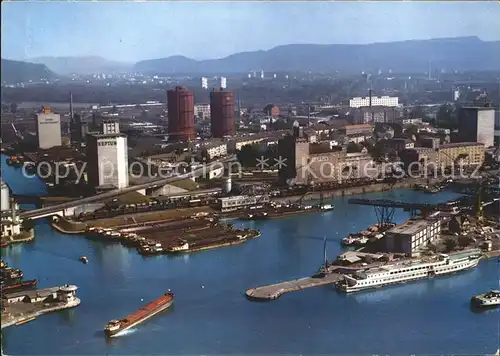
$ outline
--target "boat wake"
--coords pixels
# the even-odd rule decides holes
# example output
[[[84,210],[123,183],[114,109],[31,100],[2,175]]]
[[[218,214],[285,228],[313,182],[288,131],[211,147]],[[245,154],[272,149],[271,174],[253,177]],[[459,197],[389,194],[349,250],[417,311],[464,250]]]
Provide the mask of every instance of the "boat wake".
[[[114,338],[129,335],[134,333],[137,332],[138,329],[132,328],[120,332],[110,337]]]

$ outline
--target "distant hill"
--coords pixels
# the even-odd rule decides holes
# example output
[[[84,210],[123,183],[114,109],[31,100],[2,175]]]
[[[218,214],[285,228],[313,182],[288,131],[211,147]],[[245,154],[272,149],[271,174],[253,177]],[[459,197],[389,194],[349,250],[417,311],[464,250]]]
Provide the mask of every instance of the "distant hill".
[[[237,53],[224,58],[198,61],[181,56],[177,56],[140,61],[133,67],[136,71],[148,73],[221,73],[239,73],[262,69],[267,72],[282,71],[299,71],[356,73],[361,71],[372,72],[381,69],[386,71],[390,69],[394,72],[427,72],[430,60],[433,68],[452,70],[500,70],[500,42],[485,42],[476,37],[460,37],[425,40],[418,40],[360,45],[339,45],[295,44],[279,46],[269,50]]]
[[[11,60],[1,59],[1,79],[2,83],[13,84],[24,82],[29,82],[30,80],[34,82],[39,82],[43,80],[52,79],[57,78],[57,75],[48,69],[45,65],[41,64],[36,64],[19,61],[15,61]]]
[[[62,75],[79,74],[83,75],[87,74],[102,73],[109,74],[107,73],[127,72],[131,70],[133,66],[133,64],[115,61],[111,61],[101,57],[95,56],[83,56],[81,57],[40,57],[28,59],[27,62],[37,63],[46,65],[49,69],[58,74]]]

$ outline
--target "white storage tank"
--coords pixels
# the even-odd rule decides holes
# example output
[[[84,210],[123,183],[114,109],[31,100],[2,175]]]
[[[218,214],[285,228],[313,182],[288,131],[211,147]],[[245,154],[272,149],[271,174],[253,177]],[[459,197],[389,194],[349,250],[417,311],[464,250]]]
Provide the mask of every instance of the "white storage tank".
[[[0,205],[1,211],[9,211],[10,209],[10,193],[8,185],[0,178],[0,184],[1,188],[0,195]]]

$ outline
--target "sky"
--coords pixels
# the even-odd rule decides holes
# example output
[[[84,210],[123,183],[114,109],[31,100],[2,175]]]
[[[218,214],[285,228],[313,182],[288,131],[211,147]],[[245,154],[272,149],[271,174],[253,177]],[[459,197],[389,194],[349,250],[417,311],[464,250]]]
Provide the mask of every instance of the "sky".
[[[183,55],[195,59],[219,58],[238,52],[269,49],[279,45],[298,43],[336,44],[353,44],[464,36],[477,36],[485,41],[500,40],[500,2],[419,2],[415,1],[393,2],[258,2],[225,2],[221,1],[189,2],[30,2],[1,1],[1,42],[2,58],[22,60],[42,56],[100,56],[110,60],[128,62],[179,55]]]

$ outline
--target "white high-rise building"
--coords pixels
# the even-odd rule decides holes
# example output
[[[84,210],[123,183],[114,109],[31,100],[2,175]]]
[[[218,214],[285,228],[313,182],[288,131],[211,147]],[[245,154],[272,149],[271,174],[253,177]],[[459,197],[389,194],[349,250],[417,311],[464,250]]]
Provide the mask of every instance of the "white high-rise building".
[[[227,85],[227,81],[226,77],[221,77],[220,80],[220,88],[225,89],[226,89]]]
[[[463,142],[478,142],[484,144],[486,148],[494,145],[495,110],[491,107],[462,107],[459,112],[458,119],[458,126],[460,141]]]
[[[260,78],[263,79],[264,79],[264,72],[265,71],[261,70]]]
[[[61,127],[60,115],[54,113],[48,108],[44,108],[42,113],[37,113],[37,135],[39,147],[41,149],[48,149],[53,147],[62,146]]]
[[[371,106],[377,106],[394,107],[399,106],[398,97],[381,96],[383,97],[372,97]],[[366,107],[370,106],[370,97],[355,97],[350,100],[349,105],[351,108],[355,108]]]
[[[107,187],[124,188],[129,185],[128,156],[127,136],[123,134],[103,134],[89,135],[87,138],[87,148],[88,180],[89,184],[95,188],[100,187]]]
[[[106,135],[109,134],[116,134],[120,133],[119,124],[120,123],[116,120],[111,119],[107,119],[102,121],[102,133]]]
[[[273,78],[276,79],[277,77],[277,75],[275,74],[273,74]]]
[[[201,85],[203,89],[207,89],[208,87],[208,79],[206,77],[202,77],[201,80]]]
[[[250,72],[248,75],[248,78],[252,78],[252,74]]]

